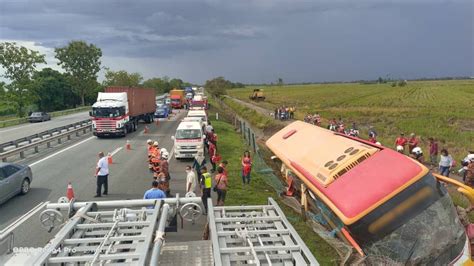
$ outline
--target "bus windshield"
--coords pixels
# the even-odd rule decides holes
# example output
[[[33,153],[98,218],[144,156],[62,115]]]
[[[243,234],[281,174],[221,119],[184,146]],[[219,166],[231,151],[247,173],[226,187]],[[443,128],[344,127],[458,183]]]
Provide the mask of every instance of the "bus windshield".
[[[123,107],[118,107],[100,108],[94,107],[92,110],[92,115],[97,118],[110,118],[119,117],[125,115],[125,108]]]
[[[178,139],[196,139],[201,138],[201,131],[197,129],[180,129],[176,131],[176,134],[175,138]]]
[[[448,264],[452,261],[461,253],[466,242],[466,238],[463,227],[457,215],[452,202],[446,190],[430,173],[421,179],[349,227],[351,233],[366,253],[383,259],[382,261],[409,264]]]

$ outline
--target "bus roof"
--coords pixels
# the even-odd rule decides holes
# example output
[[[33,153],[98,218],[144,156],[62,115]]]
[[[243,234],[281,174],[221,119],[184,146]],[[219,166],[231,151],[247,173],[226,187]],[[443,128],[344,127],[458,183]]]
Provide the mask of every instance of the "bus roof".
[[[272,152],[277,156],[314,192],[322,199],[345,224],[351,224],[394,196],[426,174],[428,169],[410,158],[394,151],[362,140],[355,139],[300,121],[296,121],[281,130],[271,137],[266,143]]]

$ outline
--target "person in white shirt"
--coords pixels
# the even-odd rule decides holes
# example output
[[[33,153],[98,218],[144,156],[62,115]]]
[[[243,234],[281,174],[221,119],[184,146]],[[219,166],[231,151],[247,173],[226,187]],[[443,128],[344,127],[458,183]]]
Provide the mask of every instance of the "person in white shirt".
[[[205,128],[206,133],[208,133],[212,132],[213,128],[211,124],[208,124]]]
[[[99,159],[95,173],[95,178],[97,179],[97,183],[96,194],[94,197],[101,197],[101,196],[102,184],[104,188],[104,192],[103,195],[107,195],[108,193],[108,177],[109,173],[108,162],[107,157],[105,157],[103,152],[99,152],[98,157],[99,155]]]
[[[192,192],[195,193],[196,182],[196,178],[195,174],[190,165],[187,165],[186,168],[187,177],[186,178],[186,193]]]

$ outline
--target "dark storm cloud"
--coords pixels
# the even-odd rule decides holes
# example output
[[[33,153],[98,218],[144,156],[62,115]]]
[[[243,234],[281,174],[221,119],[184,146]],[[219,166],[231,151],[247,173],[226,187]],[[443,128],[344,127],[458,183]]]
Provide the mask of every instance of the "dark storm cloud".
[[[473,75],[473,41],[472,0],[412,0],[383,1],[371,0],[352,1],[342,0],[303,1],[299,0],[249,0],[227,1],[212,0],[164,1],[136,0],[107,1],[87,0],[80,1],[50,0],[42,1],[0,0],[0,38],[8,40],[33,41],[39,45],[51,48],[61,46],[74,39],[81,39],[94,43],[103,49],[105,62],[114,69],[125,68],[130,71],[140,71],[147,77],[164,74],[198,82],[219,75],[246,82],[268,82],[282,76],[287,81],[312,81],[361,79],[389,75],[395,78],[410,78],[428,76]]]

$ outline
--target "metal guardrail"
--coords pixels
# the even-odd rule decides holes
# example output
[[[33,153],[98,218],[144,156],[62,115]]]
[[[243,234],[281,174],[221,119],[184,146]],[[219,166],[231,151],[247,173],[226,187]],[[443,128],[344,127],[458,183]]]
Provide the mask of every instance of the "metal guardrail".
[[[56,128],[26,137],[22,138],[12,141],[0,144],[0,158],[4,163],[7,158],[15,155],[20,154],[20,158],[24,159],[24,152],[33,148],[35,153],[39,152],[39,146],[46,144],[49,149],[51,146],[51,142],[57,140],[59,144],[65,136],[69,140],[71,139],[71,135],[76,134],[78,137],[81,131],[85,134],[87,130],[91,130],[92,126],[92,122],[89,120],[86,120]],[[5,148],[12,147],[16,147],[5,152]]]
[[[64,130],[68,131],[72,128],[74,129],[78,127],[78,126],[82,126],[90,123],[90,119],[86,119],[88,120],[83,120],[75,123],[51,129],[35,134],[25,137],[11,141],[6,142],[0,144],[0,153],[3,153],[5,150],[5,148],[12,147],[18,148],[21,144],[25,144],[25,142],[31,143],[36,139],[43,139],[46,137],[52,136],[55,133],[60,133]]]
[[[52,116],[50,117],[55,117],[76,113],[78,112],[90,110],[91,106],[85,106],[83,107],[79,107],[74,109],[70,109],[59,111],[48,113]],[[5,120],[0,120],[0,128],[16,125],[29,122],[28,117],[25,117],[21,118],[17,118]]]

